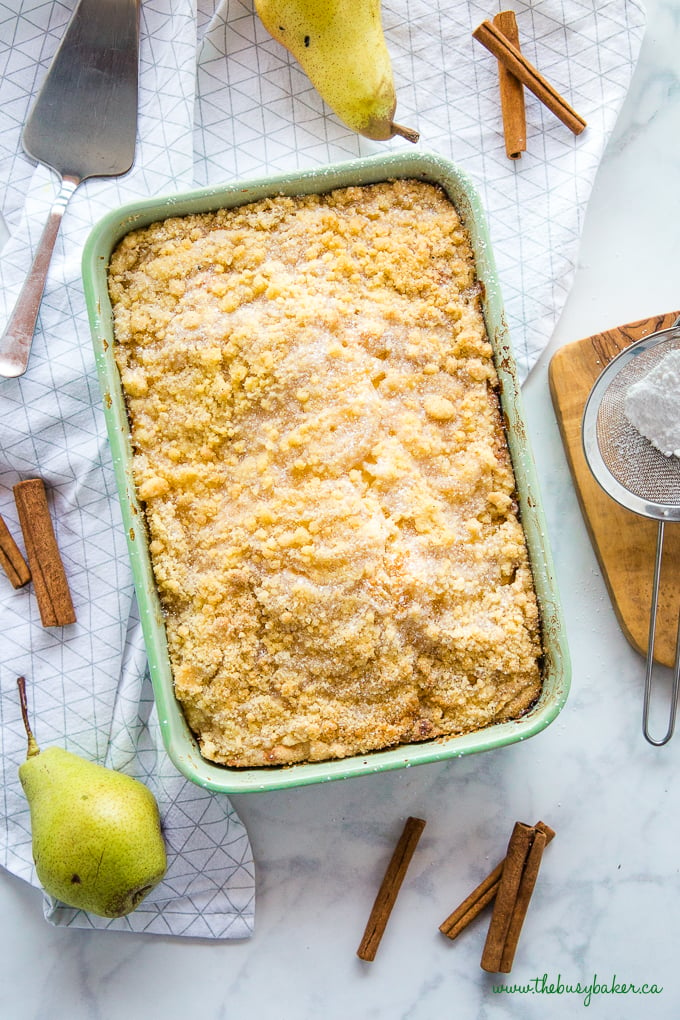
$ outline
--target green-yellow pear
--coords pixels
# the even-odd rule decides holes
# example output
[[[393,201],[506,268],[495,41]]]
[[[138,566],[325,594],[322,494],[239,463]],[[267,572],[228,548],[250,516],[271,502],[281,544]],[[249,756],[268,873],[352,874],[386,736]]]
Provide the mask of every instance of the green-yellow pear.
[[[28,738],[27,760],[19,767],[19,776],[30,807],[33,854],[38,878],[47,892],[64,903],[106,917],[118,917],[130,913],[163,877],[167,864],[157,803],[152,793],[145,785],[129,776],[89,761],[56,746],[40,751],[31,731],[27,713],[24,677],[18,679],[22,714]]]
[[[380,0],[255,0],[256,11],[267,31],[287,48],[298,61],[320,95],[348,127],[370,139],[383,140],[400,135],[414,142],[418,140],[418,132],[393,123],[396,99],[391,63],[382,25]]]

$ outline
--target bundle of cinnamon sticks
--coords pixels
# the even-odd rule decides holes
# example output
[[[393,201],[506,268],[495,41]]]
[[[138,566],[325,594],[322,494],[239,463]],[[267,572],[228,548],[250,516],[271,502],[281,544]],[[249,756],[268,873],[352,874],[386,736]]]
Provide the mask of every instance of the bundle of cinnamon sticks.
[[[538,874],[543,851],[556,833],[540,820],[534,827],[520,822],[515,823],[504,859],[442,923],[439,930],[450,939],[456,938],[484,908],[493,901],[494,906],[481,961],[482,969],[492,972],[510,973],[523,924]]]
[[[76,617],[66,574],[53,527],[44,482],[39,478],[31,478],[17,483],[13,488],[19,522],[25,543],[26,559],[22,554],[4,519],[0,515],[0,563],[14,588],[20,588],[32,580],[42,624],[46,627],[62,627],[75,622]]]
[[[509,158],[517,160],[526,149],[526,119],[524,89],[528,89],[577,136],[587,127],[586,122],[567,102],[557,90],[527,59],[521,51],[518,27],[514,10],[501,11],[491,21],[485,20],[473,33],[473,37],[495,56],[498,62],[499,86],[506,152]]]

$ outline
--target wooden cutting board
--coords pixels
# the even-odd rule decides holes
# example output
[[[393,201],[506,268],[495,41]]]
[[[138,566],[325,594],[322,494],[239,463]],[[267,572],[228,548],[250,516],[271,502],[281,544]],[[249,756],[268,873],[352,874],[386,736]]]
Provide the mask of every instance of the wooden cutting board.
[[[627,639],[642,654],[646,654],[658,523],[642,517],[621,507],[601,489],[591,474],[582,449],[581,428],[583,410],[593,384],[608,362],[629,344],[658,330],[671,327],[680,313],[672,312],[625,325],[569,344],[557,351],[551,360],[549,368],[550,391],[569,465],[584,518],[618,620]],[[672,523],[665,526],[664,545],[655,649],[655,660],[666,665],[674,663],[678,615],[680,611],[680,524]]]

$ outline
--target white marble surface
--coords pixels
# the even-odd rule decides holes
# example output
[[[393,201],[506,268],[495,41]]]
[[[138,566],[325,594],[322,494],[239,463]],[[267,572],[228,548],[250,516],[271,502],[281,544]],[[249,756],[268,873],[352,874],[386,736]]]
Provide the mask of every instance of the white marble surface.
[[[567,622],[573,662],[572,691],[565,710],[545,732],[523,744],[453,762],[289,792],[233,799],[251,835],[257,867],[258,901],[255,936],[246,942],[224,944],[51,928],[43,919],[39,892],[0,872],[0,1016],[9,1020],[69,1018],[75,1020],[129,1020],[144,1017],[244,1018],[265,1015],[287,1020],[464,1017],[574,1017],[586,1010],[599,1018],[674,1018],[680,1015],[680,972],[676,957],[680,938],[679,791],[680,732],[669,746],[655,750],[641,736],[642,660],[626,643],[615,620],[575,499],[546,383],[549,358],[559,346],[602,329],[680,306],[677,268],[680,263],[680,6],[677,0],[648,0],[649,28],[630,93],[601,169],[585,222],[578,272],[565,310],[545,355],[525,385],[525,400]],[[551,822],[559,834],[547,852],[509,982],[536,990],[501,994],[479,965],[486,924],[478,922],[453,944],[437,933],[439,923],[501,856],[514,820]],[[374,963],[361,963],[356,951],[378,882],[407,815],[423,816],[428,823]],[[660,995],[595,994],[588,1007],[582,995],[540,991],[542,978],[567,985],[620,982],[657,984]]]

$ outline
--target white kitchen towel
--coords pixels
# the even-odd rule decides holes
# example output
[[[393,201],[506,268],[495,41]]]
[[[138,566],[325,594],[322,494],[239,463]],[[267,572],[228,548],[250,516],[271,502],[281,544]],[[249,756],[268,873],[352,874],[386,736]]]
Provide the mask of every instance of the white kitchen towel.
[[[16,592],[0,575],[0,624],[4,636],[0,673],[0,757],[4,794],[0,832],[0,864],[33,883],[28,811],[15,774],[25,750],[15,679],[25,674],[38,742],[58,744],[144,778],[159,798],[170,855],[168,877],[128,919],[107,922],[47,901],[44,910],[53,923],[225,938],[246,937],[253,929],[254,875],[248,836],[226,797],[206,792],[183,780],[169,763],[159,736],[111,466],[80,278],[81,248],[93,224],[106,211],[133,198],[412,147],[402,139],[375,143],[350,132],[326,107],[292,57],[262,29],[249,0],[142,0],[141,86],[138,143],[134,168],[125,178],[84,182],[69,202],[50,271],[28,371],[20,380],[0,380],[0,512],[21,542],[11,489],[18,479],[39,475],[45,480],[78,616],[77,624],[59,631],[42,629],[31,586]],[[383,0],[383,23],[393,62],[398,98],[397,120],[421,131],[418,147],[452,159],[473,178],[486,211],[520,375],[524,378],[547,343],[570,287],[584,213],[596,171],[629,84],[644,30],[644,10],[637,0],[538,0],[488,5],[472,0]],[[12,307],[56,191],[56,178],[48,169],[33,166],[21,151],[21,129],[76,0],[0,0],[0,209],[10,235],[0,254],[0,329]],[[523,52],[589,123],[578,138],[527,92],[528,150],[517,162],[505,157],[495,59],[471,37],[474,27],[507,6],[516,11]]]

